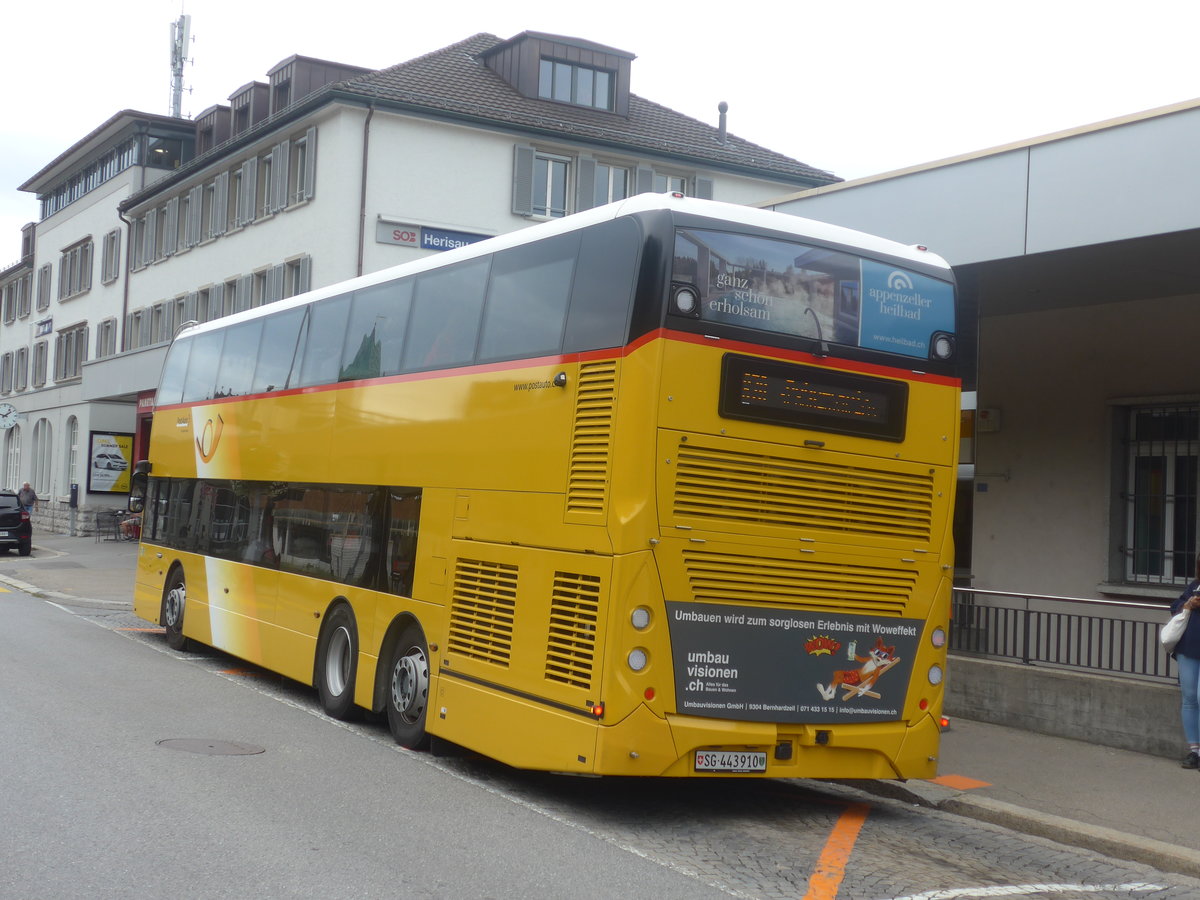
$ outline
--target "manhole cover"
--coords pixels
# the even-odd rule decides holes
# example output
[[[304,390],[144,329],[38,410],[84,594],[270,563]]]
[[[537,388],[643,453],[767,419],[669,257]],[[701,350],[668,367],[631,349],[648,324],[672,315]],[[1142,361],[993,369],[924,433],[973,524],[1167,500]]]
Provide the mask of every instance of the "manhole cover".
[[[155,742],[157,745],[169,749],[177,750],[206,755],[251,755],[265,753],[265,748],[255,745],[240,742],[204,739],[188,739],[166,739]]]

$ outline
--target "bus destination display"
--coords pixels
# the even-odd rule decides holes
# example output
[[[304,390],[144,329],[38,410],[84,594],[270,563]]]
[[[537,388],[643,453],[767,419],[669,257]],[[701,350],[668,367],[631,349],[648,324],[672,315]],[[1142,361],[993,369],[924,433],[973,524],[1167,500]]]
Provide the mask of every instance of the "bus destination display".
[[[908,388],[906,383],[730,354],[723,361],[720,414],[726,417],[897,441],[904,440]]]

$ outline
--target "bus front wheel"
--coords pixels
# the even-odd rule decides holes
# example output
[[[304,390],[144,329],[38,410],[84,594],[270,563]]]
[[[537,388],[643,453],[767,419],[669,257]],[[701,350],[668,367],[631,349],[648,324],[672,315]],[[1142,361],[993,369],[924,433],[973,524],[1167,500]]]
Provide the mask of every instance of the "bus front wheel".
[[[429,669],[428,654],[423,635],[418,627],[410,624],[404,629],[392,652],[387,693],[387,716],[390,729],[397,743],[409,749],[419,750],[428,747],[429,737],[425,730],[426,715],[429,696]]]
[[[357,631],[353,615],[346,606],[338,606],[327,618],[318,646],[316,681],[322,707],[326,714],[335,719],[346,719],[352,714],[357,667],[358,643]]]
[[[188,649],[188,640],[183,634],[183,625],[186,603],[186,585],[183,569],[176,567],[171,570],[164,593],[160,621],[164,625],[167,644],[173,649],[182,651]]]

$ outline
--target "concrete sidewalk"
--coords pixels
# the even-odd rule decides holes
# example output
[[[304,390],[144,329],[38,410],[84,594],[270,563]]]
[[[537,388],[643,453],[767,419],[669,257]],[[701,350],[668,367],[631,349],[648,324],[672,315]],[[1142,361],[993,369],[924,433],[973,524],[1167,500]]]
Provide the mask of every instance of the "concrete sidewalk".
[[[886,782],[846,782],[855,789],[949,812],[1167,870],[1200,878],[1200,771],[1181,769],[1178,761],[954,717],[943,737],[939,778],[934,781]],[[0,556],[0,582],[37,596],[114,609],[131,609],[134,573],[139,545],[133,542],[97,542],[94,538],[35,534],[31,557]]]

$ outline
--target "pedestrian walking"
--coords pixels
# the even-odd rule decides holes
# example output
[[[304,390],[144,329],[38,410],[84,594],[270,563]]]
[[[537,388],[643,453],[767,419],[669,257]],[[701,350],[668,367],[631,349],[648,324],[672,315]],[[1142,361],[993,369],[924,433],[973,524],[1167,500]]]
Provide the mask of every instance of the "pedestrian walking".
[[[1188,769],[1200,769],[1200,612],[1196,612],[1200,607],[1200,554],[1198,554],[1196,577],[1173,604],[1171,610],[1172,617],[1184,609],[1191,610],[1187,626],[1172,654],[1176,660],[1182,696],[1181,707],[1182,726],[1188,747],[1181,765]]]
[[[29,482],[25,482],[18,493],[18,500],[23,510],[28,513],[32,513],[34,507],[38,500],[38,497]]]

